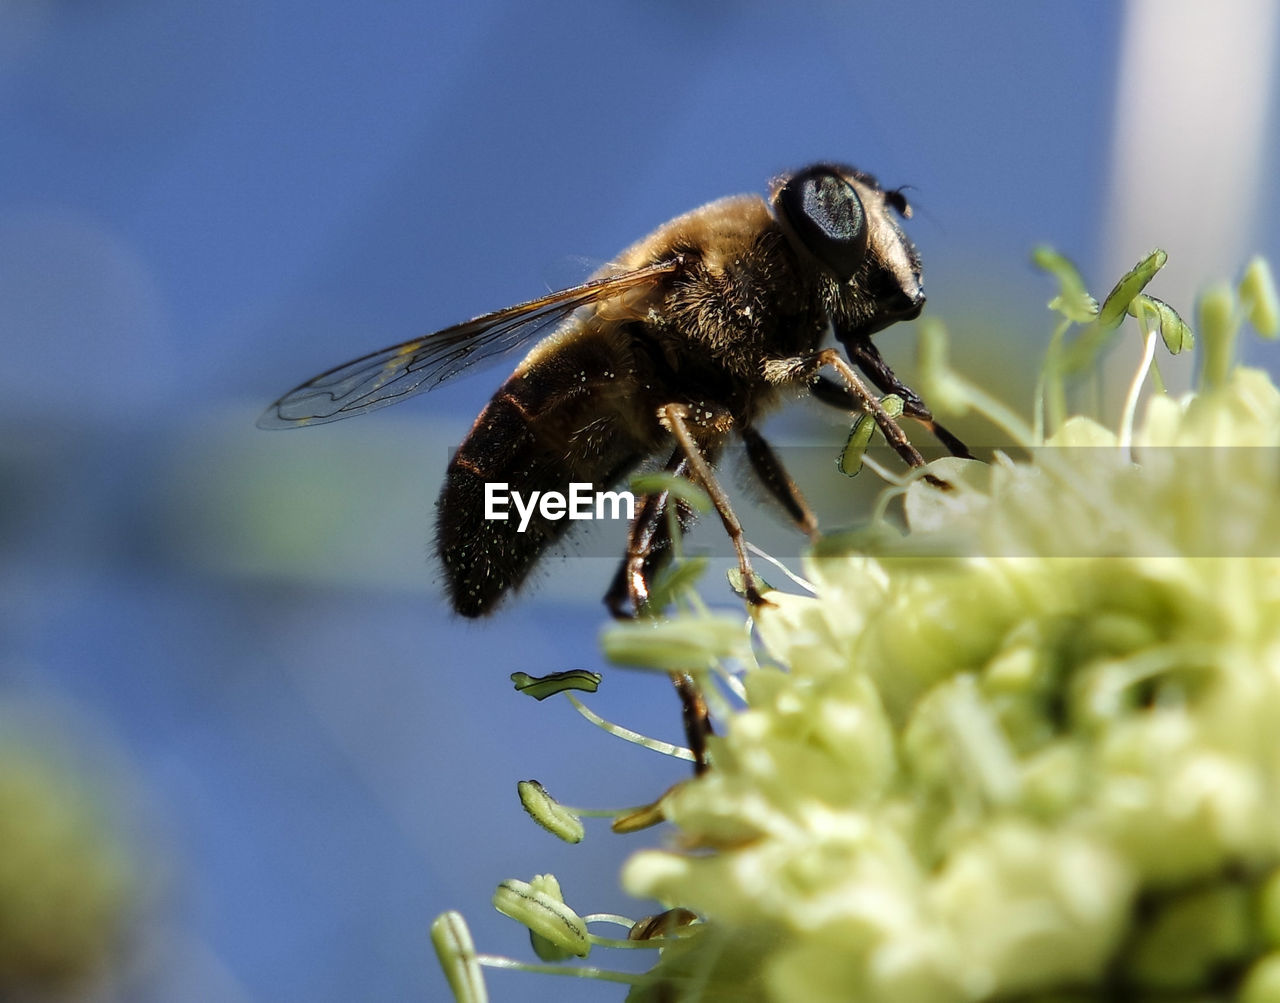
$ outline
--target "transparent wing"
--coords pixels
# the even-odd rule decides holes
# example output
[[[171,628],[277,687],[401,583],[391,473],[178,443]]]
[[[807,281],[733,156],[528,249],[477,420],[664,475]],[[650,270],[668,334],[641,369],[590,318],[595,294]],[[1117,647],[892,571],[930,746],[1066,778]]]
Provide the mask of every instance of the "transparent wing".
[[[507,352],[552,327],[579,308],[651,282],[679,267],[679,259],[672,259],[637,269],[589,281],[362,357],[328,371],[291,390],[265,411],[256,424],[263,428],[280,428],[331,422],[371,411],[436,387],[481,360]]]

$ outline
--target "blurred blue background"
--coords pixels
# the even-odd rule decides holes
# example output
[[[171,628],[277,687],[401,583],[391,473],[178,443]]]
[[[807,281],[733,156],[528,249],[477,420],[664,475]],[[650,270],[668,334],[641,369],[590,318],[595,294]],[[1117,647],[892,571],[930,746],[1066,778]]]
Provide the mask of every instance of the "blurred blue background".
[[[950,322],[955,365],[1019,402],[1047,335],[1049,284],[1026,264],[1030,246],[1046,239],[1077,260],[1096,294],[1156,243],[1171,249],[1170,272],[1152,288],[1190,316],[1189,289],[1235,272],[1257,250],[1277,258],[1275,3],[1239,0],[1206,27],[1192,3],[1054,4],[647,2],[300,3],[15,0],[0,5],[0,654],[0,703],[30,709],[48,746],[75,748],[93,782],[115,789],[113,822],[138,849],[145,901],[117,969],[92,999],[218,1001],[436,1000],[446,995],[425,931],[444,908],[464,910],[482,950],[531,957],[524,934],[487,905],[498,880],[553,870],[579,912],[648,912],[616,888],[619,861],[659,836],[613,837],[598,823],[580,848],[562,846],[527,822],[515,798],[515,781],[537,776],[566,802],[604,807],[646,802],[688,770],[599,735],[559,701],[537,706],[510,691],[509,672],[601,667],[595,644],[611,561],[570,556],[548,561],[539,584],[486,623],[461,623],[443,609],[427,542],[445,457],[504,374],[494,370],[363,420],[294,433],[261,433],[253,420],[282,391],[332,364],[576,280],[669,217],[724,194],[764,190],[771,175],[821,158],[849,161],[910,192],[932,314]],[[611,719],[678,742],[675,701],[664,681],[613,670],[592,705]],[[555,978],[491,974],[495,999],[618,999],[619,988]],[[905,327],[879,339],[908,375],[913,339]],[[777,426],[784,438],[812,419],[787,417]]]

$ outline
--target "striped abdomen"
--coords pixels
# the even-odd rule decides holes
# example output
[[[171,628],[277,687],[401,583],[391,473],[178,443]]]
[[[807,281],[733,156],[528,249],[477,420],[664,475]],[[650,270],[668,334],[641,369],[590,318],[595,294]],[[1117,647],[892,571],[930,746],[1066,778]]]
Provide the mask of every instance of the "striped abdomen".
[[[636,436],[628,374],[618,372],[620,353],[605,335],[576,327],[536,348],[489,402],[449,464],[438,504],[437,545],[454,609],[471,618],[489,612],[501,597],[524,581],[539,556],[570,527],[568,518],[548,519],[536,510],[521,533],[516,508],[508,503],[506,521],[486,518],[486,484],[506,483],[508,492],[530,499],[534,492],[568,492],[571,482],[591,482],[594,491],[609,488],[653,450]]]

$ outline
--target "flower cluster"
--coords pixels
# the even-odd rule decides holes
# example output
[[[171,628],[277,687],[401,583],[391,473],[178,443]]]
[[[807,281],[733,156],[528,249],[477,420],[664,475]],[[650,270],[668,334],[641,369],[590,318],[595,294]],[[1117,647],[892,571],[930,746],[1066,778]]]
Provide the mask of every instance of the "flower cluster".
[[[905,500],[911,532],[900,555],[814,555],[807,564],[816,596],[777,595],[754,618],[772,661],[746,673],[747,704],[712,747],[714,770],[668,795],[663,812],[679,828],[681,849],[637,852],[623,872],[628,891],[692,909],[705,918],[696,935],[669,947],[636,999],[895,1001],[1182,999],[1192,992],[1280,1001],[1280,477],[1280,390],[1260,371],[1236,368],[1217,384],[1181,400],[1157,395],[1125,442],[1091,419],[1071,418],[1025,462],[944,461],[932,468],[953,486],[943,493],[917,480]]]
[[[631,989],[630,1001],[1012,1001],[1237,999],[1280,1002],[1280,505],[1280,391],[1263,372],[1233,366],[1230,345],[1253,293],[1254,326],[1274,329],[1274,290],[1264,269],[1200,313],[1206,352],[1200,390],[1181,399],[1156,393],[1137,416],[1156,326],[1170,348],[1190,345],[1191,333],[1169,306],[1140,292],[1164,259],[1153,254],[1099,307],[1060,259],[1049,259],[1065,290],[1054,305],[1088,337],[1051,349],[1041,422],[1011,432],[1020,447],[989,462],[939,460],[904,490],[907,532],[870,551],[828,541],[806,560],[813,596],[775,593],[752,615],[759,644],[741,677],[744,699],[710,743],[711,769],[668,793],[658,807],[676,831],[667,848],[634,853],[622,873],[627,890],[681,911],[680,935],[665,937],[657,965]],[[1055,408],[1056,380],[1101,343],[1127,310],[1142,324],[1146,354],[1118,432]],[[741,643],[724,621],[697,614],[618,636],[676,652],[659,666],[689,671]],[[1009,431],[1018,421],[947,373],[925,397],[975,407]]]

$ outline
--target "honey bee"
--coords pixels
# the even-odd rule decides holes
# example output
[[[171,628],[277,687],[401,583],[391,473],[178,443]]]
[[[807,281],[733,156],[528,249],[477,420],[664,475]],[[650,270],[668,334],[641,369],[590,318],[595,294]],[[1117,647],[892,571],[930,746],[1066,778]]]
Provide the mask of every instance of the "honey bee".
[[[763,602],[754,584],[741,527],[711,468],[733,436],[742,439],[751,468],[796,524],[812,537],[818,529],[811,510],[756,426],[790,388],[807,388],[817,399],[840,408],[871,413],[894,448],[912,465],[924,461],[848,363],[855,363],[881,391],[902,397],[905,415],[921,422],[955,455],[969,456],[962,442],[934,421],[923,401],[897,378],[870,339],[875,332],[918,315],[924,304],[919,253],[898,224],[911,210],[900,190],[882,189],[873,176],[845,165],[821,162],[773,180],[769,198],[744,194],[720,199],[673,219],[627,249],[587,282],[370,354],[325,372],[282,396],[258,421],[264,429],[319,424],[366,413],[436,387],[483,359],[506,352],[547,331],[492,398],[449,463],[438,505],[436,542],[452,607],[466,617],[482,616],[522,584],[542,553],[564,534],[569,522],[535,513],[521,532],[514,520],[486,519],[486,485],[503,481],[526,495],[581,482],[611,488],[647,460],[668,456],[665,470],[697,481],[711,498],[735,548],[748,601]],[[624,559],[604,600],[617,616],[639,612],[649,600],[649,582],[672,549],[667,508],[674,504],[682,526],[693,518],[687,506],[664,493],[644,497],[632,520]],[[830,330],[848,354],[820,346]]]

